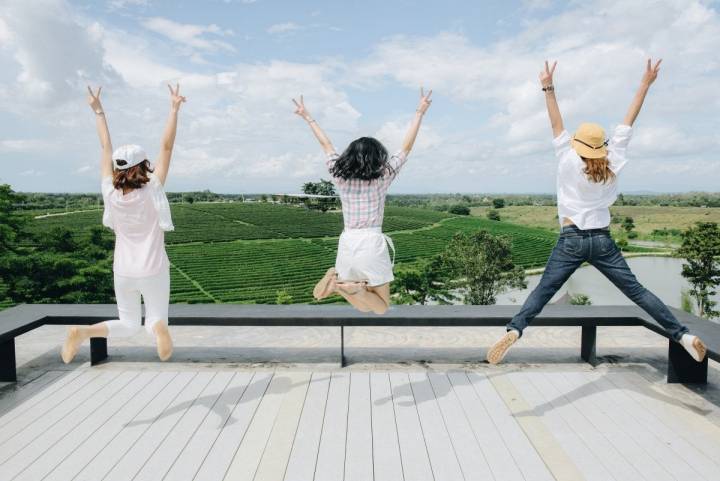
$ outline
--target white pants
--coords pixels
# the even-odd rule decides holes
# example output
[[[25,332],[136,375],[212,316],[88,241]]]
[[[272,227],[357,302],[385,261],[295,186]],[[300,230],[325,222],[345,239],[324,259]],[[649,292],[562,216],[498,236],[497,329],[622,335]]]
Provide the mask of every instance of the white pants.
[[[142,328],[141,296],[145,306],[145,328],[149,334],[154,334],[152,330],[155,323],[160,322],[167,324],[170,292],[170,281],[169,268],[168,268],[153,276],[137,278],[114,275],[114,284],[119,316],[119,320],[106,321],[108,332],[108,337],[129,337],[139,332]]]

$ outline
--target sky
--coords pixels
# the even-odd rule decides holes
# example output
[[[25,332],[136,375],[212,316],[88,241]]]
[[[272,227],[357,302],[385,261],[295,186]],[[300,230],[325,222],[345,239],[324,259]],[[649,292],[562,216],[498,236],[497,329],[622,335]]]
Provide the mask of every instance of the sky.
[[[169,106],[168,82],[179,82],[187,101],[181,110],[175,151],[166,188],[170,191],[205,190],[227,193],[297,192],[304,181],[327,178],[321,149],[302,120],[293,114],[291,98],[303,94],[308,108],[340,151],[357,136],[376,136],[392,151],[397,151],[417,105],[420,86],[433,89],[433,104],[425,118],[413,153],[390,193],[554,192],[556,163],[551,146],[552,136],[537,75],[546,59],[558,61],[554,84],[566,127],[571,131],[584,120],[601,123],[609,133],[622,119],[641,78],[647,57],[663,58],[660,74],[638,119],[629,151],[630,163],[619,180],[622,192],[720,191],[720,21],[718,0],[459,1],[365,0],[361,2],[305,0],[0,0],[0,183],[9,183],[17,191],[88,192],[99,191],[99,150],[94,115],[85,102],[86,85],[103,86],[102,96],[114,146],[133,142],[144,146],[152,160],[157,154]]]

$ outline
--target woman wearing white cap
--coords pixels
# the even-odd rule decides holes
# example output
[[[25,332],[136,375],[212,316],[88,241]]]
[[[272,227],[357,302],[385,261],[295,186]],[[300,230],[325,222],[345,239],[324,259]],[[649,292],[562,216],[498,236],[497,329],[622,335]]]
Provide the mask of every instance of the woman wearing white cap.
[[[547,61],[540,76],[554,137],[553,144],[559,162],[557,176],[557,201],[561,232],[558,242],[551,254],[540,282],[508,325],[506,334],[492,346],[487,355],[488,362],[495,364],[501,361],[511,346],[519,339],[523,331],[577,268],[585,261],[596,267],[616,286],[664,327],[674,340],[680,343],[698,363],[706,356],[706,348],[699,338],[688,333],[688,329],[679,322],[663,302],[639,283],[610,235],[609,226],[611,220],[609,208],[617,198],[617,177],[627,162],[626,151],[632,132],[632,126],[639,113],[648,90],[657,77],[660,61],[653,65],[649,59],[643,79],[622,124],[617,126],[611,139],[607,142],[603,128],[596,124],[581,124],[572,138],[565,129],[554,92],[553,75],[557,62],[550,68]]]
[[[153,170],[144,150],[138,145],[124,145],[113,152],[107,123],[100,99],[101,87],[95,94],[89,86],[88,102],[96,116],[96,125],[102,149],[101,159],[102,193],[105,206],[102,224],[114,230],[116,237],[113,265],[115,292],[120,319],[107,321],[88,326],[70,326],[62,351],[63,362],[68,363],[75,357],[81,344],[90,337],[128,337],[141,330],[141,297],[145,304],[145,329],[155,337],[160,360],[168,360],[172,353],[172,342],[167,324],[170,286],[169,263],[164,244],[164,232],[173,230],[169,206],[163,187],[167,176],[176,134],[179,108],[186,99],[179,94],[179,85],[174,89],[169,86],[171,95],[171,108],[163,136],[160,154]]]

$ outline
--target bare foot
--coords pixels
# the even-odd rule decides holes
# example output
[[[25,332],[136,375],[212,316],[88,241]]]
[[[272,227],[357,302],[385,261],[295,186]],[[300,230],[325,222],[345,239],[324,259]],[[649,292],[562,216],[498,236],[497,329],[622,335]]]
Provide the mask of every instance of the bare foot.
[[[354,295],[361,291],[361,290],[366,289],[366,282],[337,282],[337,290],[338,290],[347,295]]]
[[[83,336],[80,328],[76,326],[68,327],[67,336],[61,351],[61,355],[63,362],[67,364],[71,362],[77,354],[80,346],[84,340],[84,336]]]
[[[161,361],[167,361],[171,356],[173,352],[173,343],[167,325],[163,322],[157,322],[153,327],[153,332],[155,333],[157,350],[158,355]]]
[[[336,289],[336,272],[334,267],[330,267],[326,272],[322,279],[318,282],[313,291],[313,295],[316,300],[320,300],[325,298],[331,295]]]

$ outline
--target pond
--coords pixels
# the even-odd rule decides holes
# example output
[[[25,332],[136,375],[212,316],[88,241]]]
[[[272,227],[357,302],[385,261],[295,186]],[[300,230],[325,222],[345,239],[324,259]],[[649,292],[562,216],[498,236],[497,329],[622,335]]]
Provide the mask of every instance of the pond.
[[[681,275],[682,259],[667,257],[646,256],[627,259],[628,264],[642,284],[658,296],[662,301],[668,305],[679,308],[681,304],[681,291],[689,289],[689,284]],[[594,267],[586,265],[576,271],[551,301],[556,302],[566,294],[574,295],[583,294],[589,296],[593,305],[628,305],[633,303],[627,298]],[[540,280],[540,275],[525,276],[529,287],[523,290],[515,290],[504,293],[498,297],[497,304],[521,304]],[[720,295],[716,295],[713,300],[720,301]]]

